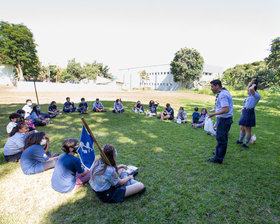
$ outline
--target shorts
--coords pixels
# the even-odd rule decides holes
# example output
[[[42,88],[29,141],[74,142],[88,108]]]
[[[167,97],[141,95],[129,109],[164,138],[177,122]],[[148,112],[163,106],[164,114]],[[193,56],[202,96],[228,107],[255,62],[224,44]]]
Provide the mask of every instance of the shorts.
[[[255,113],[254,108],[246,109],[244,108],[242,111],[241,117],[239,121],[239,125],[241,126],[250,127],[255,127],[256,123],[255,118]]]
[[[22,154],[22,150],[21,152],[16,153],[18,154],[10,155],[4,155],[6,161],[9,162],[18,162],[20,159]]]
[[[115,203],[122,202],[124,201],[125,191],[126,193],[126,188],[125,186],[115,185],[117,186],[113,186],[109,189],[105,191],[101,192],[95,192],[97,197],[102,201],[108,203]]]

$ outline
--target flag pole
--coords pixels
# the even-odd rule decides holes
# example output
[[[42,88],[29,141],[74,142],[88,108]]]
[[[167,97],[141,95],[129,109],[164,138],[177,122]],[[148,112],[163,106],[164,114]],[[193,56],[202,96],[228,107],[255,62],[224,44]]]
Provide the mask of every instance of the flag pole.
[[[36,94],[37,104],[40,105],[39,102],[37,91],[35,80],[33,80],[34,82],[35,94]]]
[[[111,166],[111,164],[109,160],[103,151],[101,147],[94,136],[91,130],[87,124],[84,118],[85,117],[81,117],[81,119],[86,129],[92,138],[94,142],[97,146],[100,152],[100,154],[103,160],[104,158],[105,162]]]

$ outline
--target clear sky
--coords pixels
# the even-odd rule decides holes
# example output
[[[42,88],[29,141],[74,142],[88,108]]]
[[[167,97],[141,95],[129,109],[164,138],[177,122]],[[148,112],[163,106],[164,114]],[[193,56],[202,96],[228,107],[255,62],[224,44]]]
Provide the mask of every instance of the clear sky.
[[[113,73],[121,68],[160,64],[169,64],[173,58],[176,51],[183,47],[196,48],[204,58],[206,64],[219,66],[226,68],[241,64],[262,60],[268,56],[271,41],[280,35],[280,0],[162,0],[158,1],[152,0],[129,0],[125,1],[111,0],[82,0],[78,1],[70,0],[0,0],[0,19],[12,23],[23,23],[33,32],[40,60],[45,65],[56,64],[65,68],[69,59],[75,58],[80,63],[98,61],[108,65]]]

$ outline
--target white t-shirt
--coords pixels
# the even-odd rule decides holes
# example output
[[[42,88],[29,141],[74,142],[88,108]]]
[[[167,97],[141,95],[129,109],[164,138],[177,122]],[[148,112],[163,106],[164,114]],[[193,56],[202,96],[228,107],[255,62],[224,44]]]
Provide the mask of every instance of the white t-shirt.
[[[18,123],[12,121],[10,122],[9,123],[6,128],[7,133],[10,134],[13,129],[17,124]]]
[[[29,115],[30,117],[30,115],[32,111],[32,107],[28,105],[26,105],[21,109],[25,111],[25,118],[24,116],[25,120]]]

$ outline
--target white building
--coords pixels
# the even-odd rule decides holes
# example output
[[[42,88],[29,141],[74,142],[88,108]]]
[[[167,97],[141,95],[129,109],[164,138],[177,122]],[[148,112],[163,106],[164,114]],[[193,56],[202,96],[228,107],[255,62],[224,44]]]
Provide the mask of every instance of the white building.
[[[0,65],[0,84],[3,85],[13,86],[16,82],[14,70],[14,67],[9,65]]]
[[[155,65],[139,67],[122,69],[121,68],[118,80],[124,83],[122,87],[126,89],[141,88],[148,88],[156,90],[174,91],[182,87],[179,82],[174,82],[173,75],[170,70],[170,64],[164,64],[162,65]],[[223,72],[223,69],[219,67],[205,65],[203,69],[203,74],[199,81],[194,82],[193,84],[195,88],[202,88],[205,84],[210,82],[212,80],[216,79],[220,79]],[[145,70],[146,76],[139,75]]]

